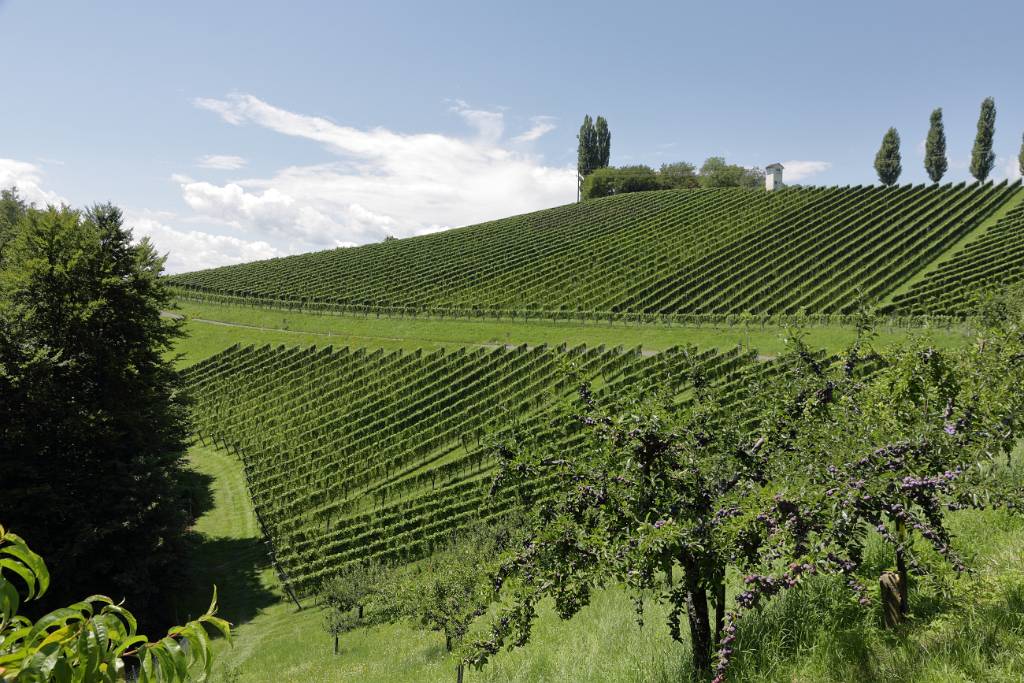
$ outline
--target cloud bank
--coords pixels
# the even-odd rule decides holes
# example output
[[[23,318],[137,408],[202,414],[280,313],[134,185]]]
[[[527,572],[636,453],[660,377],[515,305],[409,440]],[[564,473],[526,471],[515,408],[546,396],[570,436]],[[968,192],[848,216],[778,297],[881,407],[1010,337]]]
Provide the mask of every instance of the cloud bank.
[[[383,128],[361,129],[280,108],[249,94],[232,94],[223,99],[201,98],[194,101],[195,106],[213,112],[229,125],[255,125],[285,136],[318,142],[330,156],[323,164],[286,166],[268,177],[256,177],[225,183],[174,176],[186,204],[195,212],[195,219],[210,221],[275,244],[288,253],[377,241],[388,235],[403,237],[489,220],[571,202],[575,199],[575,168],[547,166],[542,158],[522,151],[515,144],[532,141],[555,129],[550,117],[534,117],[530,129],[506,140],[504,112],[476,109],[457,99],[449,109],[466,123],[471,133],[464,137],[431,133],[399,133]]]
[[[7,158],[0,158],[0,188],[8,188],[12,186],[16,186],[22,198],[41,207],[50,204],[59,205],[68,201],[56,193],[42,189],[43,172],[38,165],[30,163]]]
[[[793,160],[781,162],[784,168],[783,175],[784,181],[789,182],[799,182],[820,173],[828,170],[832,167],[832,163],[827,161]]]

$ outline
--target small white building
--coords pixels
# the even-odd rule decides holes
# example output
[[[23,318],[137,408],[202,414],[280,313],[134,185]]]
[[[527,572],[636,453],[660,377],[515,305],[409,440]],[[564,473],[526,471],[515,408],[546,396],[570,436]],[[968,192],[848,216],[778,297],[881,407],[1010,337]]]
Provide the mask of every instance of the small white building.
[[[776,188],[781,188],[783,185],[783,172],[784,168],[782,164],[778,163],[774,163],[765,167],[765,187],[766,191],[771,191]]]

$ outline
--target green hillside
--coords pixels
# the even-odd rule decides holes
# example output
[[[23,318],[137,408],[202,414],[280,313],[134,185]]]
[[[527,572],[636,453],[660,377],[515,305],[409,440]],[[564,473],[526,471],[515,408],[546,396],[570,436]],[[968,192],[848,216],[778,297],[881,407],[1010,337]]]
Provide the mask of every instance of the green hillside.
[[[859,296],[883,300],[1008,202],[1020,199],[1019,183],[933,186],[789,188],[773,192],[738,189],[675,190],[618,195],[425,236],[275,259],[173,276],[170,281],[185,297],[217,302],[384,315],[592,319],[673,316],[684,322],[692,317],[744,313],[848,313]]]
[[[668,384],[697,358],[744,421],[745,397],[774,380],[785,321],[801,309],[821,315],[806,333],[812,346],[837,352],[856,333],[845,318],[863,294],[892,316],[875,339],[878,349],[917,334],[901,316],[963,317],[978,290],[1024,278],[1024,192],[1018,184],[787,189],[770,193],[737,189],[650,192],[616,196],[416,238],[309,254],[174,276],[187,326],[199,335],[181,343],[197,441],[194,458],[240,462],[256,520],[255,534],[264,539],[272,569],[247,555],[238,572],[248,577],[238,600],[244,648],[225,655],[225,669],[255,680],[358,675],[370,680],[436,680],[452,661],[406,622],[362,628],[346,636],[347,656],[322,660],[295,649],[321,630],[320,590],[343,566],[369,559],[416,568],[450,541],[453,533],[502,516],[551,492],[555,482],[544,478],[491,495],[496,466],[491,439],[510,424],[523,425],[570,457],[582,444],[579,434],[557,432],[539,417],[544,406],[576,389],[569,367],[606,395]],[[571,650],[557,639],[574,637],[545,606],[544,629],[564,629],[523,660],[506,659],[470,680],[565,679]],[[845,680],[860,656],[847,652],[840,672],[824,674],[825,660],[792,651],[778,662],[740,661],[740,681],[769,668],[787,680],[810,668],[813,680]],[[595,613],[583,620],[590,653],[638,642],[670,654],[671,645],[638,632],[624,637],[622,617]],[[842,648],[850,632],[867,635],[871,652],[884,652],[888,636],[862,616],[831,633],[798,636],[804,647]],[[651,655],[650,663],[616,668],[607,680],[630,680],[633,669],[656,679],[678,677],[671,655]],[[747,629],[791,631],[798,622],[789,607],[773,607]],[[931,331],[937,347],[964,345],[971,325],[950,320],[948,329]],[[902,645],[893,668],[904,669],[928,647],[923,632]],[[1017,672],[1018,663],[994,664],[987,649],[968,670]],[[397,637],[406,643],[394,662],[374,651],[378,643]],[[800,604],[828,622],[836,607],[810,601]],[[620,603],[624,596],[614,588],[596,597],[595,605]],[[195,574],[205,579],[224,569],[202,561]],[[675,391],[678,406],[692,400],[689,392]],[[293,599],[312,609],[293,613]]]
[[[635,350],[533,347],[485,350],[420,353],[322,349],[234,347],[189,369],[185,374],[196,400],[195,419],[199,436],[237,452],[243,460],[254,505],[288,583],[301,595],[316,589],[322,579],[353,559],[407,560],[426,555],[460,526],[499,513],[516,503],[511,495],[493,500],[488,494],[493,468],[484,437],[512,419],[525,419],[551,396],[572,391],[562,370],[570,364],[605,390],[623,383],[660,383],[675,375],[689,352],[677,348],[648,357]],[[756,353],[736,350],[727,353],[701,352],[713,377],[736,383],[740,369],[763,372],[772,364],[753,364]],[[566,436],[565,447],[569,452],[574,441]]]

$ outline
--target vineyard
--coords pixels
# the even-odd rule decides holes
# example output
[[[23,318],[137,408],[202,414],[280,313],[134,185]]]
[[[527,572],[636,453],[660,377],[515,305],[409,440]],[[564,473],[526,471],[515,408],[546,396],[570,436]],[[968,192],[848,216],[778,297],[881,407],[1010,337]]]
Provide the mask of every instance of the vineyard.
[[[168,279],[182,297],[215,302],[368,315],[631,320],[660,316],[683,322],[737,314],[849,313],[860,299],[881,301],[1002,208],[1021,200],[1020,183],[935,186],[788,188],[772,192],[734,189],[663,191],[619,195],[415,238],[332,250],[177,275]],[[948,276],[991,277],[980,263],[990,249],[1011,248],[1015,222],[1008,219],[980,246],[966,251]],[[944,312],[943,306],[916,303],[928,298],[931,290],[917,289],[900,310]],[[1008,267],[1000,276],[1012,280],[1018,271]]]
[[[751,373],[771,372],[772,364],[755,362],[756,354],[738,349],[722,353],[676,349],[646,357],[631,349],[522,347],[487,350],[417,353],[321,349],[234,347],[189,369],[186,376],[196,399],[195,420],[200,437],[236,452],[243,461],[254,505],[286,583],[299,594],[309,594],[330,574],[354,559],[408,560],[425,555],[461,526],[499,513],[518,503],[519,497],[509,494],[492,499],[488,494],[494,467],[486,448],[488,434],[509,424],[526,421],[544,402],[571,391],[569,367],[604,392],[626,383],[652,385],[670,381],[690,355],[705,361],[709,376],[729,385],[730,395],[740,396]],[[572,451],[574,436],[559,433],[566,452]],[[539,481],[525,494],[542,495],[545,483]]]
[[[1024,279],[1024,204],[1019,204],[998,221],[985,235],[971,242],[912,287],[907,293],[894,297],[892,311],[911,315],[935,313],[962,315],[970,309],[971,302],[977,295]]]

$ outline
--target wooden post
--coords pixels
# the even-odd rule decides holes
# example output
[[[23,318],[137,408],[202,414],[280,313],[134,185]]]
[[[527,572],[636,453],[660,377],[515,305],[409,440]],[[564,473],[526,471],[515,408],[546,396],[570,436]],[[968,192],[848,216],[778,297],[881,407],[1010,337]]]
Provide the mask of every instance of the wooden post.
[[[461,661],[457,666],[457,683],[463,683],[464,665]]]
[[[339,635],[335,633],[334,638],[334,655],[338,655],[339,653]]]

